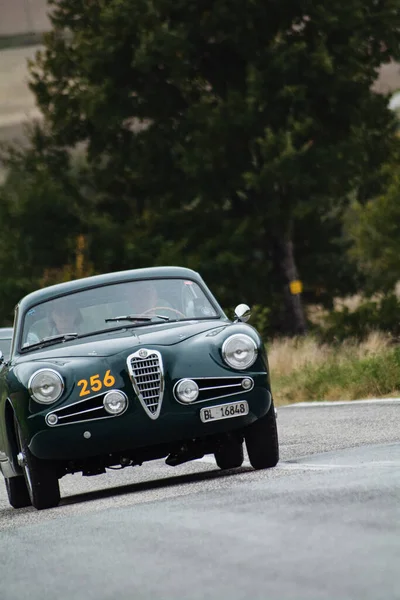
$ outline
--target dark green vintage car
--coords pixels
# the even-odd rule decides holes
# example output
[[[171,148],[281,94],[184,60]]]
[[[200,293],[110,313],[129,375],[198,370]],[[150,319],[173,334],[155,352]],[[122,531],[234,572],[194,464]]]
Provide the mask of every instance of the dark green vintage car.
[[[0,356],[0,467],[5,479],[10,504],[16,508],[32,505],[38,509],[56,506],[60,500],[59,479],[66,474],[80,472],[84,475],[100,474],[110,467],[127,467],[166,457],[166,464],[173,466],[213,453],[220,469],[238,468],[242,463],[244,439],[252,467],[259,469],[274,467],[278,461],[278,438],[266,354],[258,332],[248,324],[249,307],[243,304],[237,307],[234,322],[228,319],[200,276],[194,271],[178,267],[157,267],[112,273],[77,280],[38,290],[23,298],[16,308],[10,360]]]

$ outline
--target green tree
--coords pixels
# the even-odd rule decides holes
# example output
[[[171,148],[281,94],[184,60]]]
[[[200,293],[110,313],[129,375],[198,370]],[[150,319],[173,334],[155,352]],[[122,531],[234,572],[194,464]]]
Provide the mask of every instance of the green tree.
[[[254,225],[249,237],[247,263],[251,263],[255,239],[258,251],[274,283],[271,289],[284,297],[286,309],[281,320],[290,331],[303,332],[306,326],[301,296],[290,294],[290,283],[299,278],[294,241],[301,236],[313,239],[315,232],[298,230],[311,213],[330,214],[355,188],[361,193],[372,161],[377,168],[392,150],[394,124],[385,99],[370,91],[380,65],[399,54],[400,22],[400,0],[353,0],[322,3],[309,0],[254,0],[247,2],[233,0],[50,0],[53,28],[31,68],[33,90],[57,148],[72,148],[83,141],[100,214],[111,214],[113,223],[125,223],[129,216],[139,222],[148,210],[160,214],[184,208],[191,219],[186,235],[193,246],[200,216],[248,221]]]
[[[396,284],[400,279],[400,265],[399,261],[400,249],[400,177],[397,164],[393,165],[392,180],[385,193],[364,203],[354,202],[350,207],[346,216],[346,228],[353,245],[351,252],[353,258],[358,264],[361,270],[365,274],[367,285],[367,291],[370,293],[378,291],[391,292]]]
[[[69,160],[65,152],[48,147],[46,138],[38,128],[32,128],[31,135],[33,145],[32,149],[24,150],[14,148],[8,151],[5,163],[7,174],[5,181],[0,188],[0,277],[1,281],[0,312],[3,321],[10,323],[13,317],[12,311],[15,305],[22,296],[36,288],[68,277],[68,265],[74,261],[76,238],[80,230],[79,205],[79,190],[66,168]]]

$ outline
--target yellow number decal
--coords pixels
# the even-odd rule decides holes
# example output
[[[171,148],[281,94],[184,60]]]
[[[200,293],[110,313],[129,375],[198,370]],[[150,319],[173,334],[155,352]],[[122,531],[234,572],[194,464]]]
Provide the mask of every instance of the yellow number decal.
[[[90,394],[90,390],[87,389],[88,385],[88,381],[83,379],[79,381],[77,385],[80,386],[82,386],[79,396],[84,396]]]
[[[111,375],[110,370],[107,370],[106,374],[105,374],[103,382],[105,387],[112,387],[115,383],[115,378]]]
[[[84,396],[89,395],[91,391],[96,392],[100,391],[104,385],[106,387],[112,387],[115,383],[115,377],[111,374],[110,370],[106,370],[103,381],[101,381],[99,373],[90,377],[89,381],[85,379],[80,380],[77,385],[82,387],[79,396]],[[90,390],[88,388],[90,384]]]
[[[99,378],[99,374],[97,374],[90,377],[90,384],[92,391],[96,392],[102,389],[102,383],[100,379]]]

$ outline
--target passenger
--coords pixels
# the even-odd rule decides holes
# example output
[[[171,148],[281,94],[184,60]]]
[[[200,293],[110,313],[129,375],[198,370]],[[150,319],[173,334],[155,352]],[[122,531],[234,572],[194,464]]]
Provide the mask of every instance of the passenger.
[[[80,333],[82,318],[80,310],[65,298],[52,302],[50,309],[47,315],[47,321],[46,326],[40,326],[41,333],[38,333],[34,323],[27,336],[24,347],[38,342],[45,337],[49,337],[61,334],[72,333]],[[46,320],[42,318],[40,321]]]
[[[64,300],[55,301],[52,306],[49,319],[52,331],[49,335],[54,335],[74,332],[79,333],[80,326],[82,322],[82,317],[80,311],[74,306],[69,304],[67,300],[63,299]]]

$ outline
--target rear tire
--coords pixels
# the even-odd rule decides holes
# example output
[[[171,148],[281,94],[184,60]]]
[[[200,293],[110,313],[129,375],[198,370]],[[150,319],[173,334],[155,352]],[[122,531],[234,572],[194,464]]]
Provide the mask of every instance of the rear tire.
[[[219,468],[223,470],[237,468],[241,466],[244,460],[243,445],[242,441],[235,440],[231,440],[225,444],[215,452],[214,456],[217,464]]]
[[[262,417],[247,427],[244,434],[245,436],[246,446],[250,462],[254,469],[265,469],[275,467],[279,459],[279,449],[275,410],[274,406],[272,401],[269,411]]]
[[[58,477],[52,462],[39,459],[32,454],[24,440],[18,424],[16,424],[17,436],[19,443],[20,454],[22,455],[23,465],[21,465],[31,503],[36,509],[40,510],[54,507],[58,505],[60,501],[60,493]]]
[[[31,502],[27,486],[25,480],[23,476],[16,476],[18,477],[5,478],[5,483],[9,502],[12,507],[16,509],[23,508],[31,506]]]

